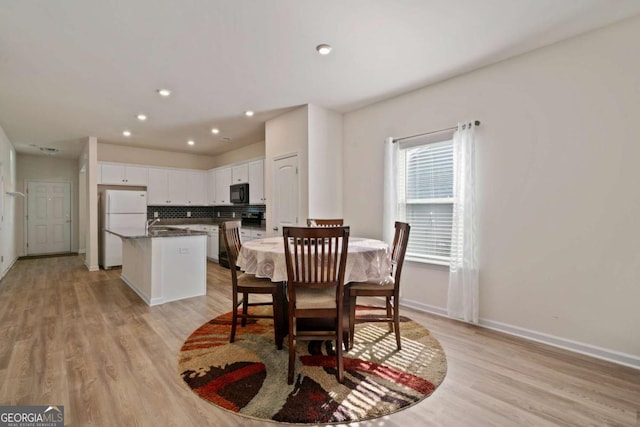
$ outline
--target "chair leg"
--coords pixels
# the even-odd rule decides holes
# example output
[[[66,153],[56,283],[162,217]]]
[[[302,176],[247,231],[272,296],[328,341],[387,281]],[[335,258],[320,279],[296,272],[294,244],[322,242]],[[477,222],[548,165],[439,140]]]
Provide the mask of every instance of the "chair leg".
[[[288,383],[289,385],[293,384],[294,373],[295,365],[295,351],[294,326],[294,322],[293,317],[291,313],[289,313],[288,340],[289,350],[288,377]]]
[[[353,348],[354,342],[355,323],[356,319],[355,315],[356,311],[356,296],[350,296],[349,301],[350,306],[349,309],[350,312],[349,317],[349,349]]]
[[[243,304],[241,326],[244,327],[246,326],[246,323],[248,311],[248,303],[249,305],[248,297],[248,293],[244,291],[243,296]]]
[[[232,321],[230,337],[230,343],[233,343],[235,341],[235,337],[237,325],[238,315],[237,308],[238,310],[238,296],[236,292],[233,292],[232,300],[233,302]]]
[[[394,325],[396,341],[398,350],[401,350],[401,338],[399,320],[399,311],[398,302],[394,297],[393,312]]]
[[[386,314],[388,319],[392,319],[393,318],[391,302],[391,297],[386,297]],[[390,332],[391,332],[395,329],[393,329],[394,326],[392,321],[389,321],[388,326]]]
[[[282,315],[283,307],[283,292],[280,285],[272,295],[272,300],[273,306],[272,306],[275,341],[278,350],[281,350],[283,345]]]
[[[337,320],[338,326],[336,333],[336,347],[337,369],[337,378],[338,382],[342,384],[344,381],[344,375],[343,352],[343,320],[341,315],[339,315]]]

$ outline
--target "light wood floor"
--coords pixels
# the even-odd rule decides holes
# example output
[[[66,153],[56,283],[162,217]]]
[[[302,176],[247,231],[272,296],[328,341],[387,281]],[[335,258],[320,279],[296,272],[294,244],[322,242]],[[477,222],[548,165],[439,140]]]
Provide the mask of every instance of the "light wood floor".
[[[229,271],[209,262],[208,295],[150,308],[119,279],[120,270],[88,272],[78,256],[20,260],[0,283],[0,405],[64,404],[66,425],[81,426],[260,426],[268,423],[237,416],[203,401],[188,389],[177,373],[177,356],[183,340],[202,323],[230,309]],[[448,373],[443,383],[432,396],[411,408],[382,419],[357,424],[361,426],[486,426],[607,425],[640,426],[640,371],[631,369],[412,310],[406,308],[403,313],[430,329],[446,350]]]

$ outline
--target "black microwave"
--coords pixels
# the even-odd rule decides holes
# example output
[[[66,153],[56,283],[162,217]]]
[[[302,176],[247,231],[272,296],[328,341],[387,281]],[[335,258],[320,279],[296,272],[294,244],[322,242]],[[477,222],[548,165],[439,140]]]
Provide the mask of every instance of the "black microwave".
[[[249,204],[249,183],[244,183],[242,184],[234,184],[230,186],[230,199],[231,203],[236,204]]]

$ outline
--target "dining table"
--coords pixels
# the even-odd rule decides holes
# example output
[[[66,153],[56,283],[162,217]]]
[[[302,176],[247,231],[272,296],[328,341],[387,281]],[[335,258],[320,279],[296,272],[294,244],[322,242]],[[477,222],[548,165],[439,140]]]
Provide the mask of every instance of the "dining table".
[[[348,251],[345,269],[345,285],[351,282],[378,281],[382,284],[389,275],[391,270],[391,264],[389,246],[386,242],[374,239],[359,237],[349,237]],[[258,239],[243,242],[237,260],[237,266],[246,273],[254,275],[259,278],[268,278],[273,282],[278,282],[286,287],[287,275],[286,260],[283,236]],[[349,298],[345,298],[343,305],[343,317],[344,321],[343,332],[344,340],[348,344],[349,336],[349,325],[353,321],[349,316]],[[296,327],[304,329],[328,326],[324,322],[317,320],[299,319]],[[279,320],[283,331],[287,331],[288,316],[283,313],[282,319]],[[286,311],[288,303],[285,291],[282,304]]]
[[[349,237],[348,251],[345,269],[345,284],[352,282],[374,281],[383,279],[389,276],[391,269],[391,264],[389,252],[389,246],[386,242],[374,239],[359,237]],[[237,261],[238,267],[246,273],[252,274],[259,278],[268,278],[274,282],[287,282],[287,274],[284,241],[282,236],[251,240],[242,244]]]

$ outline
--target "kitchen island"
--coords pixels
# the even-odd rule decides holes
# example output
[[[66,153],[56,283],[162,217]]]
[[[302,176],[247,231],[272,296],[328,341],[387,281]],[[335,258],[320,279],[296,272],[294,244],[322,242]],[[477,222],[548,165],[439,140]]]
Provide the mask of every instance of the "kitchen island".
[[[122,269],[121,278],[150,306],[157,305],[186,298],[206,295],[207,233],[193,230],[185,230],[165,227],[152,229],[142,233],[139,229],[114,229],[106,230],[122,239]]]

